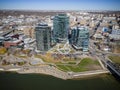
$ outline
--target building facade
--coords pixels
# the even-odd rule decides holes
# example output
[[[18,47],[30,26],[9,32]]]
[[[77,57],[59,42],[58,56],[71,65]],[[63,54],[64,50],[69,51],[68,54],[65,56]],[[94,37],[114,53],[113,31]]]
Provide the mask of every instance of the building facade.
[[[36,35],[36,40],[37,50],[44,51],[45,51],[49,50],[51,46],[50,47],[51,37],[51,27],[50,27],[46,24],[38,24],[38,25],[35,29],[35,35],[36,33],[35,37]]]
[[[69,17],[65,14],[59,14],[55,16],[53,20],[53,36],[55,40],[55,42],[63,42],[67,41],[68,37],[69,21]]]
[[[87,28],[83,27],[75,27],[77,28],[73,28],[71,32],[71,43],[74,48],[79,50],[80,49],[84,51],[88,51],[89,39],[89,32]]]
[[[115,40],[120,40],[120,29],[115,30],[113,29],[111,34],[109,34],[109,38]]]

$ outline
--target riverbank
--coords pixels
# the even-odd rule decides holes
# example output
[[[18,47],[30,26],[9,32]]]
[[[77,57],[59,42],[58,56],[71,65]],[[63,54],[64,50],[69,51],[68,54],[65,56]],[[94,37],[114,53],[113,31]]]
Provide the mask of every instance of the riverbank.
[[[79,78],[83,78],[91,76],[103,74],[108,73],[110,72],[106,70],[95,70],[91,71],[79,72],[65,72],[60,70],[53,66],[45,65],[41,65],[43,66],[38,66],[24,67],[10,68],[8,69],[0,68],[0,71],[3,71],[16,72],[20,74],[33,74],[31,73],[35,74],[33,73],[38,74],[44,74],[53,76],[59,78],[66,80],[69,79]]]

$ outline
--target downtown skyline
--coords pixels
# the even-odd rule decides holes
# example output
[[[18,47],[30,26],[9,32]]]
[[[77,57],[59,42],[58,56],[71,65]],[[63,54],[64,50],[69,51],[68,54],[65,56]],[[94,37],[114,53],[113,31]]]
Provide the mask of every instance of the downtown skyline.
[[[26,10],[120,10],[120,0],[1,0],[0,3],[0,9],[11,9]]]

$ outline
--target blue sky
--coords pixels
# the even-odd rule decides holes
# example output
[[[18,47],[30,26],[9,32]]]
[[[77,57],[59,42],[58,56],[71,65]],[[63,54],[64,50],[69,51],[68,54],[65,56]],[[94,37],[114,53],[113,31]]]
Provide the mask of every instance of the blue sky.
[[[28,10],[26,9],[33,10],[120,10],[120,0],[0,0],[0,9],[24,9]]]

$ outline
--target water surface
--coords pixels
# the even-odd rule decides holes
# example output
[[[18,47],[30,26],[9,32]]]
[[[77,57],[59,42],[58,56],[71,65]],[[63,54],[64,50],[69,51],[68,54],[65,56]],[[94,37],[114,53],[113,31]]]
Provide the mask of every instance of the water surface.
[[[117,81],[113,76],[109,75],[102,75],[95,77],[91,78],[90,76],[90,78],[86,78],[77,80],[64,80],[56,78],[52,76],[36,74],[21,74],[4,72],[0,72],[0,90],[120,90],[120,82]]]

